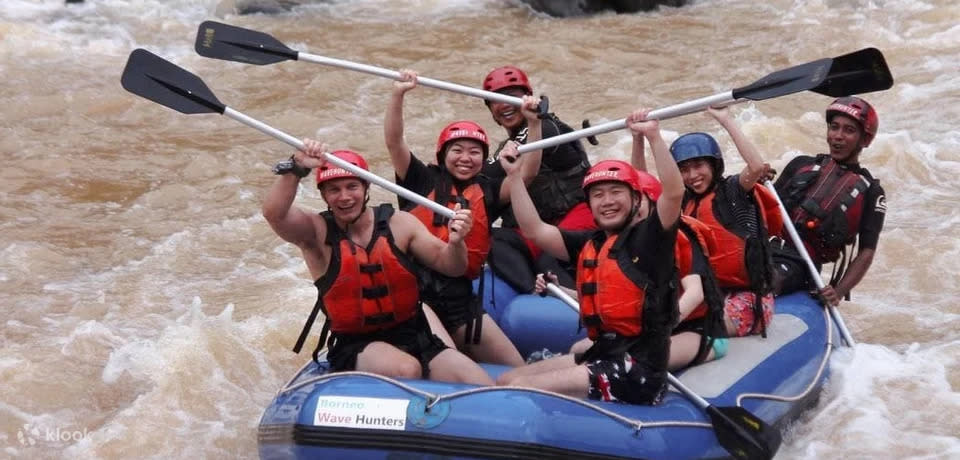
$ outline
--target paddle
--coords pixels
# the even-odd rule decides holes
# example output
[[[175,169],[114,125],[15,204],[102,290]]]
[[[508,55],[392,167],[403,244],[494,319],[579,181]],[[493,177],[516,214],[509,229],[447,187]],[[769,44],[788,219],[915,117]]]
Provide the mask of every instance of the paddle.
[[[835,97],[866,93],[891,88],[893,80],[881,52],[874,48],[866,48],[855,52],[832,58],[825,58],[772,73],[749,85],[713,95],[655,110],[647,114],[650,119],[664,120],[704,110],[711,106],[722,106],[749,100],[760,100],[769,99],[807,90]],[[520,146],[517,152],[522,153],[547,148],[582,138],[627,128],[626,118],[544,139]]]
[[[321,56],[291,49],[275,38],[265,33],[212,21],[205,21],[199,25],[195,46],[196,52],[202,56],[218,59],[258,65],[266,65],[291,60],[297,60],[362,72],[395,80],[402,80],[400,72],[339,59]],[[502,94],[418,76],[417,81],[420,85],[517,106],[522,106],[522,98]],[[542,95],[538,110],[541,116],[547,115],[549,108],[549,100]]]
[[[276,138],[300,150],[305,148],[301,140],[228,107],[219,100],[199,77],[158,56],[143,49],[136,49],[130,54],[121,79],[122,86],[130,92],[185,114],[210,113],[219,113]],[[411,201],[426,207],[437,213],[450,218],[454,216],[454,211],[332,155],[325,153],[326,160],[352,173],[369,182],[374,183]]]
[[[738,406],[718,407],[711,404],[684,385],[672,374],[668,372],[667,376],[668,382],[676,388],[709,416],[716,436],[720,444],[734,457],[740,459],[771,459],[776,453],[782,441],[779,431],[771,427],[761,419],[745,409]],[[559,298],[579,313],[579,305],[577,301],[568,295],[557,285],[553,283],[547,283],[546,289],[553,295]]]
[[[784,225],[789,235],[794,246],[806,264],[810,275],[814,281],[818,290],[824,289],[825,285],[808,252],[793,224],[791,216],[780,198],[773,184],[770,180],[766,180],[764,184],[772,193],[777,200]],[[843,319],[838,309],[821,298],[821,303],[827,307],[844,341],[851,347],[855,345],[855,341],[847,328]]]

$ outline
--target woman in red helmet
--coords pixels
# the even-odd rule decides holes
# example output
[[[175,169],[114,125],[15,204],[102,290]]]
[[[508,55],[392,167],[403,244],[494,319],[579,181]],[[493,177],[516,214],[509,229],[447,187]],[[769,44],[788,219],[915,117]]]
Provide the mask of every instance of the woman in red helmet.
[[[883,225],[886,209],[884,190],[868,170],[859,165],[860,154],[875,138],[878,127],[878,115],[871,105],[859,97],[841,97],[832,102],[826,110],[828,154],[813,156],[799,156],[790,161],[775,185],[807,250],[819,270],[824,263],[834,263],[834,272],[829,283],[820,293],[831,305],[838,305],[862,279],[870,267]],[[813,287],[806,265],[789,242],[785,242],[783,248],[775,253],[775,266],[782,278],[781,294]],[[847,248],[857,247],[856,256],[846,265],[848,259]]]
[[[581,321],[594,344],[582,353],[551,358],[509,371],[498,378],[497,385],[518,385],[558,392],[572,396],[637,404],[657,404],[665,391],[671,332],[677,318],[676,288],[677,284],[674,253],[683,187],[679,171],[670,157],[656,120],[647,120],[645,110],[627,119],[631,131],[643,134],[650,142],[663,184],[663,192],[656,204],[644,197],[649,191],[630,164],[617,160],[606,160],[593,165],[583,183],[597,231],[565,231],[540,219],[526,188],[516,179],[511,184],[512,206],[521,228],[542,250],[561,260],[575,260]]]
[[[473,211],[474,227],[466,240],[471,256],[465,276],[451,277],[434,272],[425,274],[421,287],[421,299],[432,307],[458,347],[479,361],[517,366],[523,363],[520,354],[495,322],[485,313],[478,296],[473,292],[472,281],[480,276],[490,248],[491,225],[505,205],[509,204],[509,185],[501,178],[489,178],[480,174],[489,150],[487,135],[481,126],[471,121],[457,121],[446,126],[439,135],[435,152],[437,165],[426,165],[414,155],[404,139],[403,106],[405,93],[416,87],[416,72],[404,70],[399,81],[395,82],[384,120],[384,137],[396,174],[398,184],[451,208],[457,203]],[[518,160],[515,144],[507,148],[501,161],[505,170],[521,169],[520,180],[532,180],[539,162],[540,152],[531,152]],[[400,199],[401,207],[409,210],[441,239],[446,238],[444,218],[425,208]],[[521,112],[531,119],[531,137],[539,139],[539,121],[536,117],[536,100],[527,96]]]
[[[543,221],[566,230],[591,230],[596,228],[581,186],[590,164],[582,143],[576,140],[545,149],[536,178],[527,186],[536,208]],[[520,292],[529,292],[533,287],[534,274],[548,270],[559,271],[565,284],[573,285],[566,272],[572,273],[572,267],[559,265],[551,257],[543,257],[539,249],[517,232],[517,223],[512,210],[508,208],[503,212],[501,229],[495,229],[491,263],[494,273]],[[482,86],[484,90],[519,97],[532,95],[533,91],[528,76],[518,67],[504,66],[491,70],[484,79]],[[517,107],[505,103],[486,100],[486,105],[495,122],[504,128],[510,140],[523,144],[531,141],[528,134],[528,122]],[[544,139],[574,131],[551,112],[541,120],[541,135]],[[503,177],[505,173],[496,161],[504,141],[484,167],[483,173],[490,177]]]
[[[472,225],[471,212],[458,208],[449,225],[449,239],[445,242],[435,237],[413,216],[385,204],[372,208],[367,207],[369,184],[347,170],[328,164],[323,153],[327,146],[308,139],[303,150],[295,153],[288,161],[278,164],[274,171],[278,176],[269,190],[262,206],[263,215],[277,235],[299,248],[318,289],[318,300],[293,350],[299,353],[320,310],[327,316],[313,359],[324,344],[329,346],[327,357],[333,371],[356,370],[403,378],[424,378],[484,385],[493,383],[486,372],[464,355],[447,347],[431,330],[418,299],[416,262],[450,276],[463,274],[467,265],[467,248],[464,242]],[[311,167],[316,169],[317,186],[329,209],[319,214],[292,207],[300,180],[310,173]],[[332,155],[367,170],[367,163],[358,153],[342,150]]]

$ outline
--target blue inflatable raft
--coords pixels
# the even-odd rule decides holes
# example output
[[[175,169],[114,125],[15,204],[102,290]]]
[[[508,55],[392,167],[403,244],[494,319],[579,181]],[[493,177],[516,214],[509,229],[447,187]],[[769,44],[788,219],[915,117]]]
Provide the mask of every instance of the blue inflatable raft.
[[[731,455],[719,445],[706,414],[681,394],[671,391],[660,405],[649,407],[578,399],[531,389],[475,386],[418,380],[397,380],[360,372],[329,373],[326,363],[308,363],[277,395],[260,420],[258,441],[261,458],[386,458],[576,458],[593,459],[648,458],[726,458]],[[684,384],[715,406],[741,406],[780,430],[816,402],[827,375],[832,329],[824,309],[804,293],[777,298],[775,317],[769,326],[767,338],[753,337],[731,339],[726,358],[689,369],[678,375]],[[556,298],[516,294],[509,303],[496,305],[498,322],[524,355],[537,350],[565,351],[579,337],[576,313]],[[494,378],[505,370],[504,366],[483,365]]]

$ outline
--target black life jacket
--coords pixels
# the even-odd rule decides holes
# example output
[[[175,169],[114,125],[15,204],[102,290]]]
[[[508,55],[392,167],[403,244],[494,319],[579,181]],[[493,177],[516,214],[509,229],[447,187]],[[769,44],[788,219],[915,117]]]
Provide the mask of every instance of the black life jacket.
[[[784,204],[790,212],[791,218],[812,259],[818,264],[837,261],[845,251],[846,246],[855,244],[865,206],[865,193],[874,182],[869,175],[861,174],[836,162],[828,155],[820,153],[812,164],[800,168],[788,183],[784,197]]]
[[[586,196],[582,188],[583,179],[591,166],[581,142],[578,140],[558,145],[543,153],[543,159],[536,176],[527,187],[531,198],[542,220],[550,224],[556,224],[576,205],[586,201]],[[575,166],[565,170],[553,170],[549,165],[548,156],[554,158],[564,158],[569,160],[561,163],[568,164],[579,160]],[[502,226],[510,228],[518,227],[512,208],[507,207],[502,214]],[[554,123],[561,134],[572,132],[572,128],[557,118],[555,114],[550,113],[544,121]],[[511,140],[521,143],[526,143],[528,129],[525,125]],[[507,141],[501,142],[491,160],[496,161],[501,150]]]

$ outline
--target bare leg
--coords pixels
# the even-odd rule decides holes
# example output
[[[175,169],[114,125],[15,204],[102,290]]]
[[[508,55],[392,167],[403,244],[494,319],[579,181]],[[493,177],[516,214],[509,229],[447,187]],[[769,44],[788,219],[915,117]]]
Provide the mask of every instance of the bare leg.
[[[561,368],[530,375],[519,375],[510,384],[517,386],[541,389],[580,398],[588,397],[589,381],[589,376],[586,365],[573,365],[575,366]],[[569,357],[569,362],[572,362],[572,357]]]
[[[501,364],[515,367],[524,365],[524,360],[513,344],[489,315],[485,314],[482,317],[482,326],[480,344],[470,344],[464,348],[466,325],[461,326],[455,333],[455,340],[459,349],[466,349],[476,361],[497,364]]]
[[[497,381],[497,385],[515,385],[516,380],[521,377],[539,374],[559,369],[574,367],[576,364],[572,355],[562,355],[512,369],[500,375]]]
[[[418,379],[422,374],[422,369],[418,360],[413,356],[385,342],[377,341],[369,343],[357,357],[356,370],[374,373],[389,377]]]
[[[423,304],[423,309],[431,330],[434,334],[438,336],[448,348],[456,348],[454,341],[443,325],[439,318],[430,306]]]
[[[495,384],[487,372],[465,355],[455,349],[449,348],[439,354],[429,362],[431,379],[434,380],[489,386]]]
[[[570,349],[569,353],[574,354],[584,353],[587,350],[593,345],[593,341],[589,338],[584,338],[572,345]]]
[[[701,339],[699,334],[692,332],[682,332],[671,337],[671,342],[668,369],[672,371],[684,368],[690,365],[698,353]],[[714,351],[710,349],[704,362],[710,361],[714,359]]]

